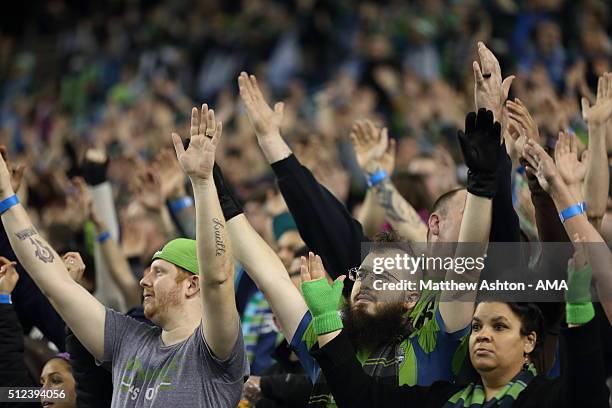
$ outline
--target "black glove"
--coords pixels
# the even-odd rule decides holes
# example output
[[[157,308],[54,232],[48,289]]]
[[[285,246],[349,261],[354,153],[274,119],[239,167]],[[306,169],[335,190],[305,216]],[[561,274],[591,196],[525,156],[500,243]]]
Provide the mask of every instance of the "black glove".
[[[220,167],[215,162],[213,169],[213,176],[221,208],[226,222],[238,215],[243,213],[242,205],[233,195],[229,185],[226,184]]]
[[[81,166],[81,171],[82,175],[86,182],[90,186],[95,186],[103,183],[107,181],[107,172],[109,161],[108,157],[104,162],[98,162],[90,160],[85,158]]]
[[[499,122],[493,122],[493,112],[482,108],[477,113],[471,112],[466,116],[465,133],[459,129],[458,136],[460,145],[468,171],[468,184],[467,191],[475,195],[490,198],[495,196],[497,188],[497,169],[505,150],[504,142],[500,145],[501,126]]]

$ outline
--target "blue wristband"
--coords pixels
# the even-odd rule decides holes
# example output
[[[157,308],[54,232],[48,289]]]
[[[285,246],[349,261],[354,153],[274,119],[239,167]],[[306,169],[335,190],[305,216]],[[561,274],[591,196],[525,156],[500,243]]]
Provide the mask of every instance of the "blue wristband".
[[[586,202],[582,202],[577,204],[582,208],[583,212],[586,212],[587,208],[587,206]]]
[[[562,222],[564,222],[569,219],[575,216],[582,214],[584,214],[585,210],[585,206],[583,206],[583,203],[579,203],[569,207],[563,210],[559,213],[559,216]]]
[[[105,231],[99,235],[96,239],[97,242],[99,243],[103,243],[108,240],[111,236],[111,234],[109,231]]]
[[[174,212],[177,212],[182,210],[183,209],[193,205],[193,200],[190,196],[186,196],[170,202],[169,205],[170,209]]]
[[[0,304],[12,304],[11,295],[9,294],[0,294]]]
[[[0,215],[7,211],[8,210],[12,207],[20,203],[18,196],[15,194],[10,197],[0,202]]]
[[[375,186],[384,180],[388,177],[388,175],[386,171],[381,169],[382,170],[378,170],[369,176],[368,181],[368,186],[372,187]]]

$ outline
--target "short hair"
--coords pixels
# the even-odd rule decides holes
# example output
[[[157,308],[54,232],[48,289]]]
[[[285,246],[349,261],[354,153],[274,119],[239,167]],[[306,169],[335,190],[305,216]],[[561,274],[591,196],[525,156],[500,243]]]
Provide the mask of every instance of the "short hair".
[[[442,194],[434,203],[432,207],[431,213],[438,212],[444,215],[445,214],[449,204],[453,197],[459,192],[467,189],[463,187],[459,187]]]
[[[185,280],[191,276],[194,276],[194,274],[179,266],[172,264],[176,267],[177,270],[177,274],[175,278],[175,283],[179,283]]]
[[[381,252],[390,249],[397,249],[403,252],[406,252],[413,255],[413,250],[409,242],[400,235],[397,231],[390,227],[388,230],[379,232],[374,236],[373,241],[369,244],[367,253],[374,252]]]

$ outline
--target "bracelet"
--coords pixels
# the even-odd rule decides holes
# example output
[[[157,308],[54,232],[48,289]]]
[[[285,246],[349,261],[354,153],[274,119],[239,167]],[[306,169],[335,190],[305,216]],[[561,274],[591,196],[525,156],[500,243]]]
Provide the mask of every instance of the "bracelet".
[[[11,295],[12,294],[0,294],[0,304],[12,304]]]
[[[586,212],[587,208],[587,206],[586,202],[582,202],[577,204],[582,208],[583,212]]]
[[[96,239],[96,241],[99,243],[103,243],[108,240],[111,236],[111,233],[108,231],[103,231]]]
[[[0,202],[0,215],[2,214],[14,206],[20,203],[18,196],[15,194],[11,196]]]
[[[388,175],[386,171],[381,169],[382,170],[377,170],[377,171],[370,175],[367,181],[369,187],[371,187],[375,186],[384,180],[388,177]]]
[[[562,222],[564,222],[569,219],[575,216],[582,214],[584,214],[585,210],[585,206],[583,206],[583,203],[579,203],[569,207],[563,210],[559,213],[559,216]]]
[[[193,206],[193,200],[191,197],[187,196],[171,201],[169,204],[170,209],[175,213],[181,210],[190,206]]]

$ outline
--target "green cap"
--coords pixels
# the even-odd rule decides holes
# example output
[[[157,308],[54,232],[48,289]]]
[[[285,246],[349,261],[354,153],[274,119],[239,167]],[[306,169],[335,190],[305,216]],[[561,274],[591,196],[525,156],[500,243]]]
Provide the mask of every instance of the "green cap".
[[[196,275],[199,275],[196,241],[191,239],[181,238],[177,238],[169,242],[159,251],[154,254],[152,259],[163,259]]]

